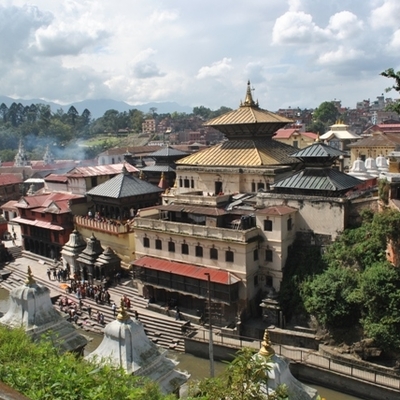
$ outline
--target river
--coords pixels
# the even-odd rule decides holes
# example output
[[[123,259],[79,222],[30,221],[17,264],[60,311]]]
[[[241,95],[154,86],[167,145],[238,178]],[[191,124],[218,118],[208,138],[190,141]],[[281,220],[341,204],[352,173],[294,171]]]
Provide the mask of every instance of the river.
[[[188,371],[191,375],[191,379],[196,380],[209,376],[209,361],[205,359],[196,357],[185,353],[169,351],[169,357],[176,359],[179,363],[178,367],[182,370]],[[318,393],[327,400],[362,400],[362,399],[335,391],[322,387],[314,385],[310,385],[318,390]],[[85,354],[88,354],[96,349],[104,336],[98,334],[81,331],[85,336],[89,336],[91,340],[86,347]],[[3,288],[0,288],[0,313],[5,313],[8,309],[9,292]],[[215,374],[217,375],[223,372],[226,364],[222,362],[215,362]]]

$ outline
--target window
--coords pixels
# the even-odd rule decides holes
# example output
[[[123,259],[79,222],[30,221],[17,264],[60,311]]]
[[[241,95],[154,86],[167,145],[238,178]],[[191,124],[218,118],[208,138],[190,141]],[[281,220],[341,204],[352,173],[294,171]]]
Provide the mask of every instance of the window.
[[[273,260],[273,251],[268,249],[267,249],[265,253],[265,261],[267,261],[272,262]]]
[[[258,286],[259,282],[258,275],[255,275],[253,281],[255,287]]]
[[[290,217],[287,221],[287,230],[290,231],[291,231],[293,226],[292,223],[292,218]]]
[[[257,184],[257,190],[264,189],[265,189],[265,184],[261,182],[260,182],[258,183]]]
[[[191,178],[191,188],[194,188],[194,180],[195,179]]]
[[[184,181],[184,186],[185,188],[189,188],[190,187],[190,183],[189,179],[185,178]]]
[[[182,178],[179,178],[179,187],[183,187],[183,182]]]
[[[199,245],[198,244],[195,248],[195,253],[196,257],[203,257],[203,247]]]
[[[253,260],[256,261],[258,260],[258,249],[255,249],[253,252]]]
[[[273,280],[272,276],[266,276],[266,286],[273,287]]]
[[[148,237],[144,237],[143,240],[143,247],[148,248],[150,247],[150,241]]]
[[[234,262],[234,255],[233,251],[228,250],[227,252],[226,250],[225,257],[225,261],[228,262]]]
[[[255,192],[256,191],[256,187],[255,182],[252,182],[251,185],[251,192]]]
[[[184,254],[188,255],[189,253],[189,248],[188,244],[184,243],[181,246],[181,253]]]
[[[168,244],[168,251],[171,252],[175,252],[175,243],[173,241],[169,241]]]
[[[162,250],[162,241],[160,239],[156,239],[155,242],[155,248],[158,250]]]
[[[273,225],[272,220],[264,220],[264,231],[272,231],[272,229]]]
[[[293,147],[298,148],[298,142],[299,141],[295,140],[293,142]]]
[[[92,188],[96,186],[97,186],[97,177],[91,177],[91,186]]]
[[[218,181],[216,182],[215,183],[215,195],[217,195],[223,192],[222,182]]]
[[[57,214],[52,214],[52,222],[57,222]]]
[[[210,251],[210,259],[217,260],[218,260],[218,250],[215,248],[211,248]]]

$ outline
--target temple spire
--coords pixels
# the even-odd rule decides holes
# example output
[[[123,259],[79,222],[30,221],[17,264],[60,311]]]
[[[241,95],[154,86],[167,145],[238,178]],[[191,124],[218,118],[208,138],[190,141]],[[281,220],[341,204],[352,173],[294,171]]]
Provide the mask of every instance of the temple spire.
[[[28,265],[27,272],[27,277],[24,283],[28,286],[36,283],[36,282],[33,277],[33,276],[30,265],[29,267]]]
[[[258,107],[258,101],[256,102],[254,102],[251,91],[252,91],[251,87],[250,80],[248,80],[246,94],[244,102],[239,105],[242,107]]]
[[[125,321],[129,319],[129,316],[124,306],[124,300],[125,299],[121,298],[120,307],[118,310],[118,314],[116,319],[119,321]]]
[[[260,355],[266,357],[271,356],[276,353],[272,347],[272,344],[270,338],[269,339],[269,334],[267,329],[265,329],[264,335],[261,348],[259,351],[259,353]]]

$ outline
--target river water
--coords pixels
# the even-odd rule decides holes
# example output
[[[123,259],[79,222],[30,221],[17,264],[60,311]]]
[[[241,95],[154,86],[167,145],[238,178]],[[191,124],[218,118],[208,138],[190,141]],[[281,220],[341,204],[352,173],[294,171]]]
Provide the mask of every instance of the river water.
[[[179,362],[179,369],[187,371],[191,374],[191,379],[198,380],[209,376],[209,360],[193,356],[194,355],[178,352],[168,351],[168,356],[175,359]],[[362,400],[362,399],[335,391],[322,387],[314,385],[310,385],[318,390],[318,393],[327,400]],[[98,334],[82,331],[82,334],[90,338],[90,341],[85,349],[85,354],[88,354],[96,349],[99,344],[101,343],[103,336]],[[0,288],[0,313],[4,313],[8,310],[9,298],[9,292],[3,288]],[[215,362],[214,365],[215,371],[215,375],[222,373],[226,365],[224,362]]]

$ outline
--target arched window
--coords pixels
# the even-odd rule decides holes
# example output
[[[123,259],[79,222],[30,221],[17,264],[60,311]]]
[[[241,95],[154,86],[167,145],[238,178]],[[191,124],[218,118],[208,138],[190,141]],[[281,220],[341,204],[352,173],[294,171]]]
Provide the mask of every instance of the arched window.
[[[218,250],[215,248],[211,248],[210,251],[210,259],[214,260],[218,260]]]

